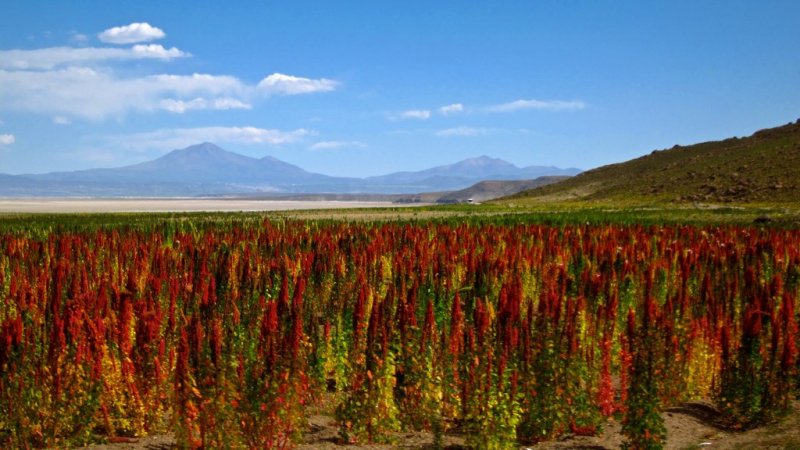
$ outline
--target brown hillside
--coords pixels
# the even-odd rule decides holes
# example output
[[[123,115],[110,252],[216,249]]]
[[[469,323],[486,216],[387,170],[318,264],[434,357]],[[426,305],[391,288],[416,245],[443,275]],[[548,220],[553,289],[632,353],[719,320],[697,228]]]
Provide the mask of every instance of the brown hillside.
[[[533,202],[594,201],[647,202],[696,202],[783,203],[800,202],[800,120],[783,126],[759,131],[748,137],[702,143],[689,146],[676,146],[668,150],[654,151],[648,155],[625,162],[600,167],[558,183],[522,192],[497,201]]]
[[[437,201],[437,203],[463,203],[471,200],[475,202],[482,202],[528,190],[543,186],[570,178],[567,176],[544,176],[529,180],[492,180],[482,181],[462,190],[452,192],[442,195]]]

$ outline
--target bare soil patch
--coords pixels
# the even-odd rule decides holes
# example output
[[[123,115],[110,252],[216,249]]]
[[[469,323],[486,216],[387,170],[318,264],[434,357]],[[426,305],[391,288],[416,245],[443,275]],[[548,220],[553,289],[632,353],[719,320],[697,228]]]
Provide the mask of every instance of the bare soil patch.
[[[726,430],[718,423],[718,413],[711,405],[701,402],[691,402],[668,409],[663,413],[667,430],[666,450],[710,449],[737,450],[757,449],[796,450],[800,448],[800,400],[793,404],[793,412],[777,423],[742,432]],[[309,429],[304,435],[304,442],[296,448],[303,450],[378,450],[401,449],[430,450],[434,448],[432,434],[423,432],[403,432],[393,435],[394,444],[345,445],[339,440],[337,423],[331,415],[320,412],[309,417]],[[520,447],[520,449],[541,450],[571,449],[586,450],[611,450],[620,448],[624,440],[619,420],[610,419],[605,425],[602,433],[596,436],[583,436],[565,435],[555,441]],[[125,442],[88,446],[93,450],[164,450],[176,448],[172,435],[161,435],[129,440]],[[450,450],[466,449],[463,436],[455,434],[445,434],[444,439],[444,448]]]

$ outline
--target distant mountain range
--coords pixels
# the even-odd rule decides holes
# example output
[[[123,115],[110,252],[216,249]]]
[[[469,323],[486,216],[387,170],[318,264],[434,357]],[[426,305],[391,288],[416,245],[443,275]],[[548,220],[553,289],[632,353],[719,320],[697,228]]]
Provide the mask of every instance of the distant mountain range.
[[[311,172],[272,157],[254,158],[227,151],[211,143],[204,143],[171,152],[154,160],[124,167],[19,175],[0,175],[0,197],[66,196],[106,197],[129,196],[202,196],[304,193],[411,193],[461,190],[483,180],[522,180],[548,176],[568,176],[580,173],[579,169],[563,169],[546,166],[532,166],[520,168],[504,160],[483,156],[464,160],[450,165],[440,166],[416,172],[399,172],[380,176],[363,178],[334,177]]]
[[[525,180],[534,179],[545,176],[570,176],[580,173],[580,169],[562,169],[551,166],[530,166],[521,168],[501,159],[482,156],[461,161],[454,164],[439,166],[416,172],[398,172],[380,176],[366,178],[364,181],[376,187],[384,187],[414,192],[413,188],[424,187],[423,191],[463,189],[480,181],[489,180]]]

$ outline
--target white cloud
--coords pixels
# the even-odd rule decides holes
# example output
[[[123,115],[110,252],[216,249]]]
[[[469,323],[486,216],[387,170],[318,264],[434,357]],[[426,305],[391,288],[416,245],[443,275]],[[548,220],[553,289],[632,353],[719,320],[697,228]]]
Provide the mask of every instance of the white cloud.
[[[452,137],[456,136],[461,137],[466,137],[483,136],[488,134],[491,130],[484,128],[476,128],[472,127],[460,126],[461,127],[450,128],[437,131],[434,135],[441,137]]]
[[[228,98],[224,97],[220,98],[214,99],[212,103],[213,109],[225,110],[232,109],[251,109],[252,105],[243,102],[234,98]]]
[[[463,104],[459,103],[452,104],[440,107],[438,110],[442,115],[447,115],[455,113],[462,112],[464,108]]]
[[[53,123],[57,125],[68,125],[72,123],[67,117],[61,116],[57,116],[53,117]]]
[[[124,60],[147,59],[170,60],[175,58],[190,57],[190,54],[174,47],[167,49],[160,45],[151,44],[149,45],[138,45],[128,48],[88,47],[83,48],[67,47],[53,47],[29,50],[21,50],[17,49],[0,51],[0,69],[27,70],[41,69],[46,70],[68,65],[83,64],[113,60]]]
[[[252,109],[251,105],[234,98],[223,97],[209,100],[201,97],[198,97],[188,101],[172,99],[164,99],[160,101],[160,108],[170,112],[181,114],[190,110],[219,110],[242,109]]]
[[[429,118],[431,114],[429,110],[410,110],[401,112],[400,117],[404,119],[418,119],[425,120]]]
[[[174,47],[167,49],[158,44],[150,44],[146,45],[141,44],[132,46],[132,51],[134,55],[138,55],[142,58],[152,58],[166,60],[187,56],[184,52]]]
[[[251,89],[235,77],[203,74],[183,75],[157,75],[128,79],[119,79],[109,73],[81,67],[72,67],[51,71],[10,71],[0,70],[0,84],[5,88],[0,90],[0,110],[23,111],[69,117],[79,117],[98,120],[113,116],[119,117],[130,111],[148,112],[162,110],[181,112],[191,109],[221,109],[248,108],[248,104],[243,99]]]
[[[169,90],[182,94],[189,94],[197,92],[207,92],[216,95],[232,92],[242,92],[248,89],[246,85],[234,76],[202,74],[195,73],[191,75],[183,75],[161,74],[135,79],[146,84],[151,84],[165,90]]]
[[[312,150],[329,150],[343,148],[366,148],[366,144],[358,141],[321,141],[316,143],[315,143],[309,147]]]
[[[98,34],[98,38],[103,42],[115,44],[127,44],[151,41],[165,37],[166,35],[162,30],[147,23],[132,23],[128,25],[110,28]]]
[[[181,114],[192,110],[215,110],[252,109],[252,103],[262,94],[291,95],[335,90],[339,83],[329,79],[312,79],[276,73],[265,77],[258,85],[247,84],[232,76],[203,74],[183,75],[164,74],[144,76],[124,76],[124,71],[112,64],[117,61],[146,59],[169,60],[192,55],[174,47],[169,49],[157,44],[138,44],[128,48],[96,47],[54,47],[30,50],[0,50],[0,111],[29,112],[44,114],[69,120],[76,117],[98,120],[114,117],[118,118],[130,112],[164,111]],[[121,39],[123,35],[148,29],[148,27],[129,27],[107,30],[107,35]]]
[[[201,74],[183,75],[161,74],[135,78],[119,78],[112,72],[83,67],[69,67],[61,69],[43,71],[21,70],[0,70],[0,104],[0,110],[22,111],[67,117],[77,117],[100,120],[110,117],[120,117],[131,111],[138,112],[166,111],[174,113],[183,113],[194,110],[215,110],[252,109],[251,101],[257,97],[258,88],[244,83],[234,76]]]
[[[119,147],[140,151],[156,149],[162,151],[166,151],[178,148],[183,148],[201,142],[279,145],[295,143],[300,141],[307,137],[317,135],[315,130],[301,129],[287,131],[246,126],[244,127],[207,127],[166,129],[127,135],[114,136],[109,139],[109,144]]]
[[[268,94],[285,95],[293,95],[333,91],[339,84],[337,81],[323,78],[319,79],[312,79],[287,75],[279,73],[274,73],[259,81],[257,88]]]
[[[0,134],[0,145],[10,145],[14,143],[15,141],[15,136],[12,134]]]
[[[392,121],[408,119],[417,120],[427,120],[431,118],[433,111],[428,109],[415,109],[413,110],[407,110],[397,114],[390,113],[385,115],[387,119]],[[460,103],[455,103],[453,104],[445,105],[438,108],[435,111],[442,115],[448,115],[464,111],[464,106]]]
[[[521,110],[547,110],[551,111],[570,110],[577,110],[586,108],[585,102],[579,101],[549,100],[545,101],[533,99],[521,99],[497,105],[491,106],[486,109],[489,112],[509,112]]]

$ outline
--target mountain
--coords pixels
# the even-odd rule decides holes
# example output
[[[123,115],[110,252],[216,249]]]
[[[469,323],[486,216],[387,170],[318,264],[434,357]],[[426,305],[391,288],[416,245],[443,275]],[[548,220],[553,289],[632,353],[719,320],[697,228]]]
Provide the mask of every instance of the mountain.
[[[0,174],[0,191],[1,195],[12,196],[24,196],[25,193],[32,189],[36,189],[36,182],[25,178],[24,177]]]
[[[211,143],[205,143],[170,152],[158,159],[128,167],[128,172],[148,174],[158,181],[165,181],[165,174],[169,180],[181,182],[191,182],[199,180],[218,183],[250,183],[283,184],[292,185],[301,181],[310,182],[320,182],[331,178],[323,175],[310,173],[296,166],[269,156],[259,159],[249,157],[227,151]]]
[[[23,180],[24,179],[18,176],[17,176],[2,174],[0,174],[0,187],[4,186],[8,186],[15,185],[21,180]]]
[[[163,184],[167,185],[194,184],[215,186],[219,188],[233,185],[253,189],[275,190],[301,182],[326,182],[330,177],[308,172],[298,167],[270,157],[257,159],[227,151],[211,143],[203,143],[179,150],[175,150],[155,160],[118,168],[81,170],[70,172],[59,172],[37,175],[26,175],[29,179],[46,182],[71,182],[96,184],[131,185]]]
[[[523,192],[497,201],[520,204],[529,203],[576,201],[621,202],[679,202],[800,203],[800,119],[796,122],[774,128],[757,131],[749,137],[728,139],[685,146],[675,146],[668,150],[655,151],[639,158],[590,170],[558,183]]]
[[[466,159],[453,164],[434,167],[429,169],[413,172],[406,171],[393,173],[385,175],[367,178],[367,180],[383,183],[385,182],[402,183],[418,182],[430,179],[467,178],[483,177],[497,174],[506,173],[519,170],[516,166],[501,159],[484,156]]]
[[[501,159],[481,156],[479,157],[466,159],[453,164],[439,166],[416,172],[398,172],[385,175],[365,178],[365,181],[376,186],[397,186],[420,187],[424,190],[441,190],[462,189],[482,180],[514,180],[533,179],[543,176],[570,176],[581,172],[578,168],[562,169],[550,166],[530,166],[521,168]]]
[[[207,142],[170,152],[154,160],[122,167],[22,175],[0,175],[0,196],[170,196],[245,195],[308,193],[381,193],[392,194],[431,191],[448,191],[467,187],[475,182],[489,178],[508,179],[528,178],[529,173],[549,172],[555,175],[564,171],[556,168],[519,168],[502,160],[485,157],[475,158],[418,172],[404,172],[364,179],[329,176],[311,172],[272,157],[253,158],[228,151]]]
[[[268,156],[258,159],[227,151],[211,143],[204,143],[171,152],[157,159],[125,167],[84,170],[17,176],[38,183],[37,195],[130,196],[185,196],[280,192],[298,192],[307,187],[324,187],[345,182],[349,179],[339,179],[309,172],[290,164]]]

